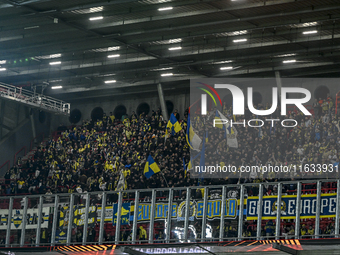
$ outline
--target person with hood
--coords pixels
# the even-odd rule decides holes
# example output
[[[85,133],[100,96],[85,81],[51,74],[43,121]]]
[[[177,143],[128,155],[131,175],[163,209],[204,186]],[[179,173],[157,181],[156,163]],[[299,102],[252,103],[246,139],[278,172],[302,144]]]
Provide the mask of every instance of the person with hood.
[[[145,229],[144,230],[143,226],[140,226],[139,229],[139,240],[147,240],[147,233]]]

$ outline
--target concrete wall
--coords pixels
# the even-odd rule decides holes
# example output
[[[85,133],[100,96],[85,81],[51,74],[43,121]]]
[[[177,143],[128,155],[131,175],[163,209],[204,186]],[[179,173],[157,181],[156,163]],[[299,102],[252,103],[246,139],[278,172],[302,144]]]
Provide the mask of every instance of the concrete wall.
[[[129,115],[133,111],[137,112],[137,108],[141,103],[145,103],[149,104],[151,110],[155,110],[159,108],[160,104],[157,91],[153,93],[145,94],[141,93],[137,95],[127,95],[116,97],[115,96],[102,98],[85,99],[80,101],[75,101],[71,102],[71,109],[79,109],[82,114],[81,120],[86,119],[90,119],[92,110],[97,107],[101,107],[106,114],[113,112],[116,107],[120,105],[124,105]],[[319,95],[315,95],[315,90],[321,86],[326,86],[330,91],[330,93],[334,100],[336,94],[340,89],[338,79],[311,79],[285,78],[281,80],[283,87],[303,87],[308,89],[311,93],[311,100],[306,104],[311,106],[314,101],[315,96],[319,97]],[[235,83],[231,83],[239,86],[243,89],[245,97],[247,94],[247,87],[253,87],[253,93],[260,92],[262,99],[262,104],[269,103],[271,106],[272,100],[272,87],[278,87],[275,78],[272,79],[255,79],[253,83],[248,80],[242,79],[235,79]],[[179,93],[180,89],[173,91],[164,91],[166,101],[168,100],[172,102],[174,106],[174,109],[178,109],[181,117],[183,117],[184,112],[190,105],[190,93]],[[220,94],[221,99],[231,93],[226,90],[225,92]],[[299,98],[302,94],[292,94],[289,95],[290,98]],[[211,79],[207,83],[212,84]],[[68,120],[65,120],[67,124],[70,124]]]
[[[71,102],[71,110],[75,109],[79,109],[82,114],[81,120],[86,119],[90,119],[92,110],[97,107],[101,107],[107,115],[111,112],[113,112],[116,107],[120,105],[125,105],[127,112],[127,114],[131,114],[133,111],[137,113],[138,106],[142,103],[147,103],[150,107],[150,114],[152,110],[156,110],[160,107],[160,103],[157,92],[149,95],[144,94],[133,96],[125,96],[118,98],[116,97],[100,99],[101,98],[89,99],[79,101]],[[181,118],[183,117],[185,109],[189,107],[189,94],[174,94],[170,95],[164,92],[166,101],[171,101],[174,106],[174,110],[178,108]]]
[[[17,152],[19,152],[16,158],[25,156],[25,148],[27,153],[29,152],[33,138],[34,138],[32,121],[33,121],[35,130],[35,135],[37,138],[37,142],[41,142],[44,136],[46,138],[50,136],[52,131],[56,130],[60,123],[66,123],[66,118],[68,121],[68,117],[53,114],[45,112],[45,119],[42,124],[39,120],[39,109],[34,109],[31,111],[21,105],[20,111],[30,111],[30,113],[19,123],[17,127],[8,133],[6,135],[0,142],[0,166],[4,164],[9,159],[11,168],[14,164],[14,157]],[[0,176],[3,176],[7,169],[7,164],[0,169]],[[20,112],[16,113],[21,115],[25,113]],[[16,115],[13,115],[13,118],[16,118]]]

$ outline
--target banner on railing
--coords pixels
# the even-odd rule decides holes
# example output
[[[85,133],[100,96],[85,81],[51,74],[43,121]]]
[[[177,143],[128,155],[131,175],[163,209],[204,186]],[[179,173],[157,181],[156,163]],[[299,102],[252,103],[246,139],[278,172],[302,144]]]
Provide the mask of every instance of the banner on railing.
[[[33,229],[37,228],[38,220],[38,209],[27,209],[26,220],[26,229]],[[22,208],[17,210],[12,210],[11,230],[22,229],[22,225],[24,217]],[[5,230],[7,229],[8,221],[8,210],[2,209],[0,211],[0,230]],[[48,226],[50,207],[46,207],[42,209],[41,229],[42,228],[47,228]]]
[[[150,219],[150,217],[151,203],[140,203],[139,205],[138,216],[137,220],[140,221],[149,221]],[[168,210],[168,203],[156,203],[155,206],[155,220],[163,220],[167,218]],[[173,218],[175,218],[177,214],[177,204],[175,203],[172,204],[171,214]]]
[[[84,222],[85,216],[85,206],[81,205],[77,206],[74,206],[73,217],[73,225],[74,227],[79,226],[83,226],[85,221]],[[68,226],[69,218],[69,207],[67,206],[63,206],[60,211],[59,216],[59,227],[64,227]],[[97,207],[95,206],[90,206],[89,208],[88,221],[88,226],[93,226],[96,222]]]
[[[221,210],[221,200],[219,199],[207,201],[207,219],[211,220],[220,218]],[[200,200],[198,201],[190,201],[189,220],[193,221],[196,219],[201,219],[203,216],[204,201]],[[184,221],[186,208],[186,200],[179,203],[172,203],[171,214],[172,218],[178,221]],[[238,203],[236,198],[226,199],[225,210],[225,219],[234,219],[237,215],[237,207]],[[121,225],[129,224],[133,217],[130,213],[134,213],[135,207],[129,203],[122,203],[121,220]],[[137,221],[149,221],[150,219],[151,203],[139,203]],[[81,205],[74,207],[73,222],[73,226],[80,226],[84,225],[85,213],[85,207]],[[168,210],[168,203],[155,203],[155,220],[163,220],[167,218]],[[101,220],[101,207],[89,206],[88,225],[90,226]],[[116,224],[117,212],[117,203],[112,206],[105,206],[105,222]],[[65,206],[61,208],[59,215],[59,227],[65,227],[68,225],[69,213],[69,208]]]
[[[67,231],[59,230],[56,231],[55,242],[57,244],[66,244],[67,240]]]
[[[73,223],[74,226],[80,226],[84,225],[85,213],[85,208],[84,204],[79,206],[74,206]],[[102,208],[101,206],[95,207],[97,206],[91,206],[90,208],[89,206],[88,225],[90,226],[96,223],[101,221],[101,212]],[[60,211],[59,214],[59,227],[65,227],[68,225],[69,215],[69,210],[68,206],[63,206]],[[106,206],[105,209],[105,222],[109,223],[113,222],[113,206]]]
[[[207,200],[207,219],[211,220],[220,218],[221,214],[221,206],[222,202],[219,198],[215,200]],[[190,201],[189,220],[192,221],[196,219],[200,219],[203,217],[203,213],[204,201],[200,200],[201,201]],[[171,211],[171,216],[179,221],[184,221],[185,217],[186,205],[186,200],[178,204],[173,202],[172,206]],[[232,219],[236,218],[237,214],[237,199],[232,198],[226,199],[225,210],[225,219]],[[151,203],[139,203],[138,217],[138,221],[149,221],[150,217]],[[168,210],[168,203],[155,203],[155,220],[163,220],[167,218]]]
[[[301,204],[300,219],[310,219],[316,217],[317,201],[316,194],[307,194],[301,196]],[[329,193],[327,194],[321,194],[321,201],[320,218],[330,218],[335,217],[336,207],[336,193]],[[283,196],[282,195],[280,208],[281,212],[281,219],[295,219],[296,215],[296,209],[297,195],[287,195]],[[276,219],[277,209],[277,196],[263,196],[262,215],[262,219],[265,220],[272,219]],[[247,220],[257,220],[258,214],[257,206],[259,197],[248,197],[247,202]]]
[[[120,224],[122,225],[126,225],[130,223],[130,212],[131,204],[129,203],[123,203],[121,209],[121,220]],[[113,207],[113,215],[112,222],[113,220],[113,225],[116,225],[117,221],[118,208],[118,204],[114,204]]]
[[[221,200],[209,200],[207,204],[207,219],[219,219],[221,216]],[[226,219],[227,218],[231,219],[236,218],[237,214],[237,204],[238,204],[236,199],[232,198],[233,199],[227,199],[226,202],[225,207],[225,211],[224,215]],[[198,201],[197,204],[197,213],[196,217],[198,218],[202,218],[203,216],[203,211],[204,205],[203,201]]]
[[[83,226],[85,222],[85,206],[77,206],[74,212],[73,223],[73,225],[74,227],[79,226]],[[90,206],[88,209],[88,226],[92,226],[95,224],[96,220],[96,213],[97,207],[95,206]]]
[[[107,222],[112,222],[113,216],[113,207],[111,206],[106,206],[105,209],[105,216],[104,221]],[[97,208],[97,222],[100,222],[101,220],[101,213],[102,207],[100,206],[98,207]]]

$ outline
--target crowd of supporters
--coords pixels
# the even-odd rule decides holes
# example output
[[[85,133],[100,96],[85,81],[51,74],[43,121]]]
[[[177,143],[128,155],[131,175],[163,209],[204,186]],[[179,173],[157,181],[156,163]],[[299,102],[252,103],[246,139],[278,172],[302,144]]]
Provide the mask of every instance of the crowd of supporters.
[[[166,124],[159,110],[152,112],[151,116],[147,116],[143,113],[138,116],[133,112],[130,116],[124,116],[122,120],[117,120],[114,115],[104,116],[102,120],[83,121],[82,125],[77,126],[64,130],[59,138],[50,140],[44,145],[39,146],[33,157],[24,162],[20,162],[6,173],[5,182],[2,186],[2,194],[38,193],[43,194],[48,193],[87,192],[103,190],[111,191],[116,189],[121,172],[124,174],[128,189],[141,189],[171,186],[182,186],[193,185],[196,181],[184,178],[183,163],[183,157],[188,158],[188,147],[185,136],[186,115],[182,121],[183,131],[173,136],[169,136],[165,141]],[[147,180],[144,176],[144,164],[150,153],[162,170],[162,174],[158,174]],[[180,119],[177,109],[174,114]],[[169,180],[166,185],[165,179]]]
[[[26,160],[18,160],[17,164],[8,171],[1,186],[1,195],[73,193],[81,194],[94,191],[115,191],[123,174],[125,190],[165,187],[197,187],[192,190],[192,197],[199,199],[203,197],[205,191],[199,186],[244,183],[265,183],[263,195],[277,195],[277,187],[270,182],[303,179],[314,179],[318,177],[315,173],[295,171],[277,175],[271,172],[264,176],[261,172],[239,173],[226,177],[216,178],[206,178],[196,174],[194,169],[188,169],[190,158],[190,149],[186,137],[188,109],[182,118],[175,109],[174,115],[183,129],[176,133],[166,130],[167,124],[159,109],[149,114],[130,114],[118,119],[111,113],[99,120],[84,120],[81,125],[69,127],[61,126],[58,134],[39,146],[33,156]],[[279,107],[270,117],[274,119],[295,119],[299,124],[295,127],[288,127],[265,125],[259,129],[236,125],[238,148],[229,147],[224,133],[225,129],[215,129],[204,124],[216,116],[216,109],[212,109],[208,115],[203,117],[195,113],[200,111],[192,107],[190,113],[191,124],[198,136],[205,140],[205,165],[259,166],[269,164],[291,166],[295,167],[314,164],[338,165],[340,157],[340,119],[335,113],[335,104],[329,95],[326,99],[315,100],[312,111],[313,116],[306,116],[294,109],[290,109],[287,116],[281,116]],[[255,116],[246,107],[245,116],[233,116],[231,106],[224,104],[221,111],[226,117],[240,123],[244,120],[256,119],[265,121],[265,117]],[[162,171],[147,179],[144,174],[144,166],[150,154]],[[250,239],[256,236],[256,222],[245,222],[243,229],[243,236]],[[288,237],[295,235],[294,222],[286,221],[281,224],[281,235]],[[314,235],[314,226],[312,222],[301,222],[299,237]],[[237,235],[237,223],[229,224],[227,220],[223,237],[234,239]],[[321,234],[329,236],[334,234],[334,221],[321,221]],[[273,222],[263,221],[262,236],[273,236],[275,232]],[[336,183],[323,182],[322,192],[330,192],[336,189]],[[90,241],[98,241],[98,225],[89,230]],[[296,194],[296,185],[283,185],[282,193]],[[155,240],[164,238],[164,227],[156,225]],[[114,238],[115,230],[105,228],[105,240],[111,242]],[[246,195],[258,195],[258,186],[247,186]],[[83,231],[75,228],[72,233],[75,242],[81,240]],[[146,224],[138,233],[138,240],[147,240]],[[303,185],[303,192],[315,191],[316,183]],[[180,200],[185,198],[185,191],[175,191],[173,196]],[[131,232],[130,226],[122,232],[122,240],[127,240]],[[257,109],[267,109],[271,106],[258,104]],[[157,193],[162,199],[167,196],[167,191]],[[212,238],[218,238],[219,230],[212,232]],[[195,227],[199,236],[200,224]],[[199,164],[200,156],[192,164]],[[340,177],[334,174],[326,177]],[[147,195],[139,198],[147,199]],[[91,204],[95,203],[91,196]],[[192,153],[198,155],[199,151]],[[79,205],[82,201],[76,201]]]
[[[166,139],[166,130],[167,122],[163,119],[160,109],[148,115],[143,113],[139,115],[133,113],[118,119],[111,113],[100,120],[84,120],[82,125],[64,128],[59,137],[54,137],[45,144],[41,144],[33,156],[26,161],[20,161],[5,174],[5,181],[1,186],[1,195],[22,194],[45,194],[101,191],[115,191],[120,177],[120,173],[124,173],[126,189],[147,189],[159,187],[176,187],[251,182],[268,182],[278,180],[293,180],[301,178],[309,179],[317,177],[314,173],[307,173],[296,171],[287,172],[279,177],[273,172],[265,176],[257,172],[237,174],[228,178],[190,178],[191,171],[185,172],[183,165],[183,158],[187,165],[190,159],[190,150],[186,137],[188,109],[182,119],[176,109],[174,114],[182,127],[181,131],[174,134],[170,131]],[[285,116],[281,116],[279,107],[270,117],[274,119],[295,119],[299,124],[295,127],[288,127],[266,125],[260,128],[237,126],[238,148],[229,148],[222,129],[218,132],[212,132],[212,126],[209,130],[203,125],[211,116],[200,117],[191,110],[191,122],[196,133],[201,137],[206,133],[206,165],[258,166],[268,164],[288,165],[297,167],[306,164],[336,164],[340,157],[340,122],[339,117],[335,115],[335,107],[332,99],[329,95],[326,99],[315,100],[313,107],[314,115],[305,117],[301,112],[292,110]],[[148,155],[151,155],[161,170],[161,173],[155,174],[148,180],[144,175],[144,166]],[[265,119],[265,117],[255,116],[246,108],[245,116],[232,116],[232,108],[225,104],[222,110],[223,114],[228,117],[240,122],[244,119]],[[266,185],[263,194],[275,192],[275,186]],[[257,109],[268,109],[269,105],[258,104]],[[256,194],[257,189],[247,191]],[[216,115],[213,109],[211,115]]]

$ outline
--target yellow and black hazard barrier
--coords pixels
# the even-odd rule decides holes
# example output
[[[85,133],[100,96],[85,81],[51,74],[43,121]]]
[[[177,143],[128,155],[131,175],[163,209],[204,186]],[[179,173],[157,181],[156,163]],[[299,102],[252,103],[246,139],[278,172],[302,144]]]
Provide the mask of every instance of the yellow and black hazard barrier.
[[[299,240],[291,239],[286,239],[284,240],[260,240],[259,242],[263,244],[270,244],[277,243],[281,244],[294,245],[301,245]]]
[[[76,252],[96,251],[100,251],[113,250],[116,248],[116,245],[80,245],[78,246],[58,246],[54,247],[54,250],[57,251]]]

